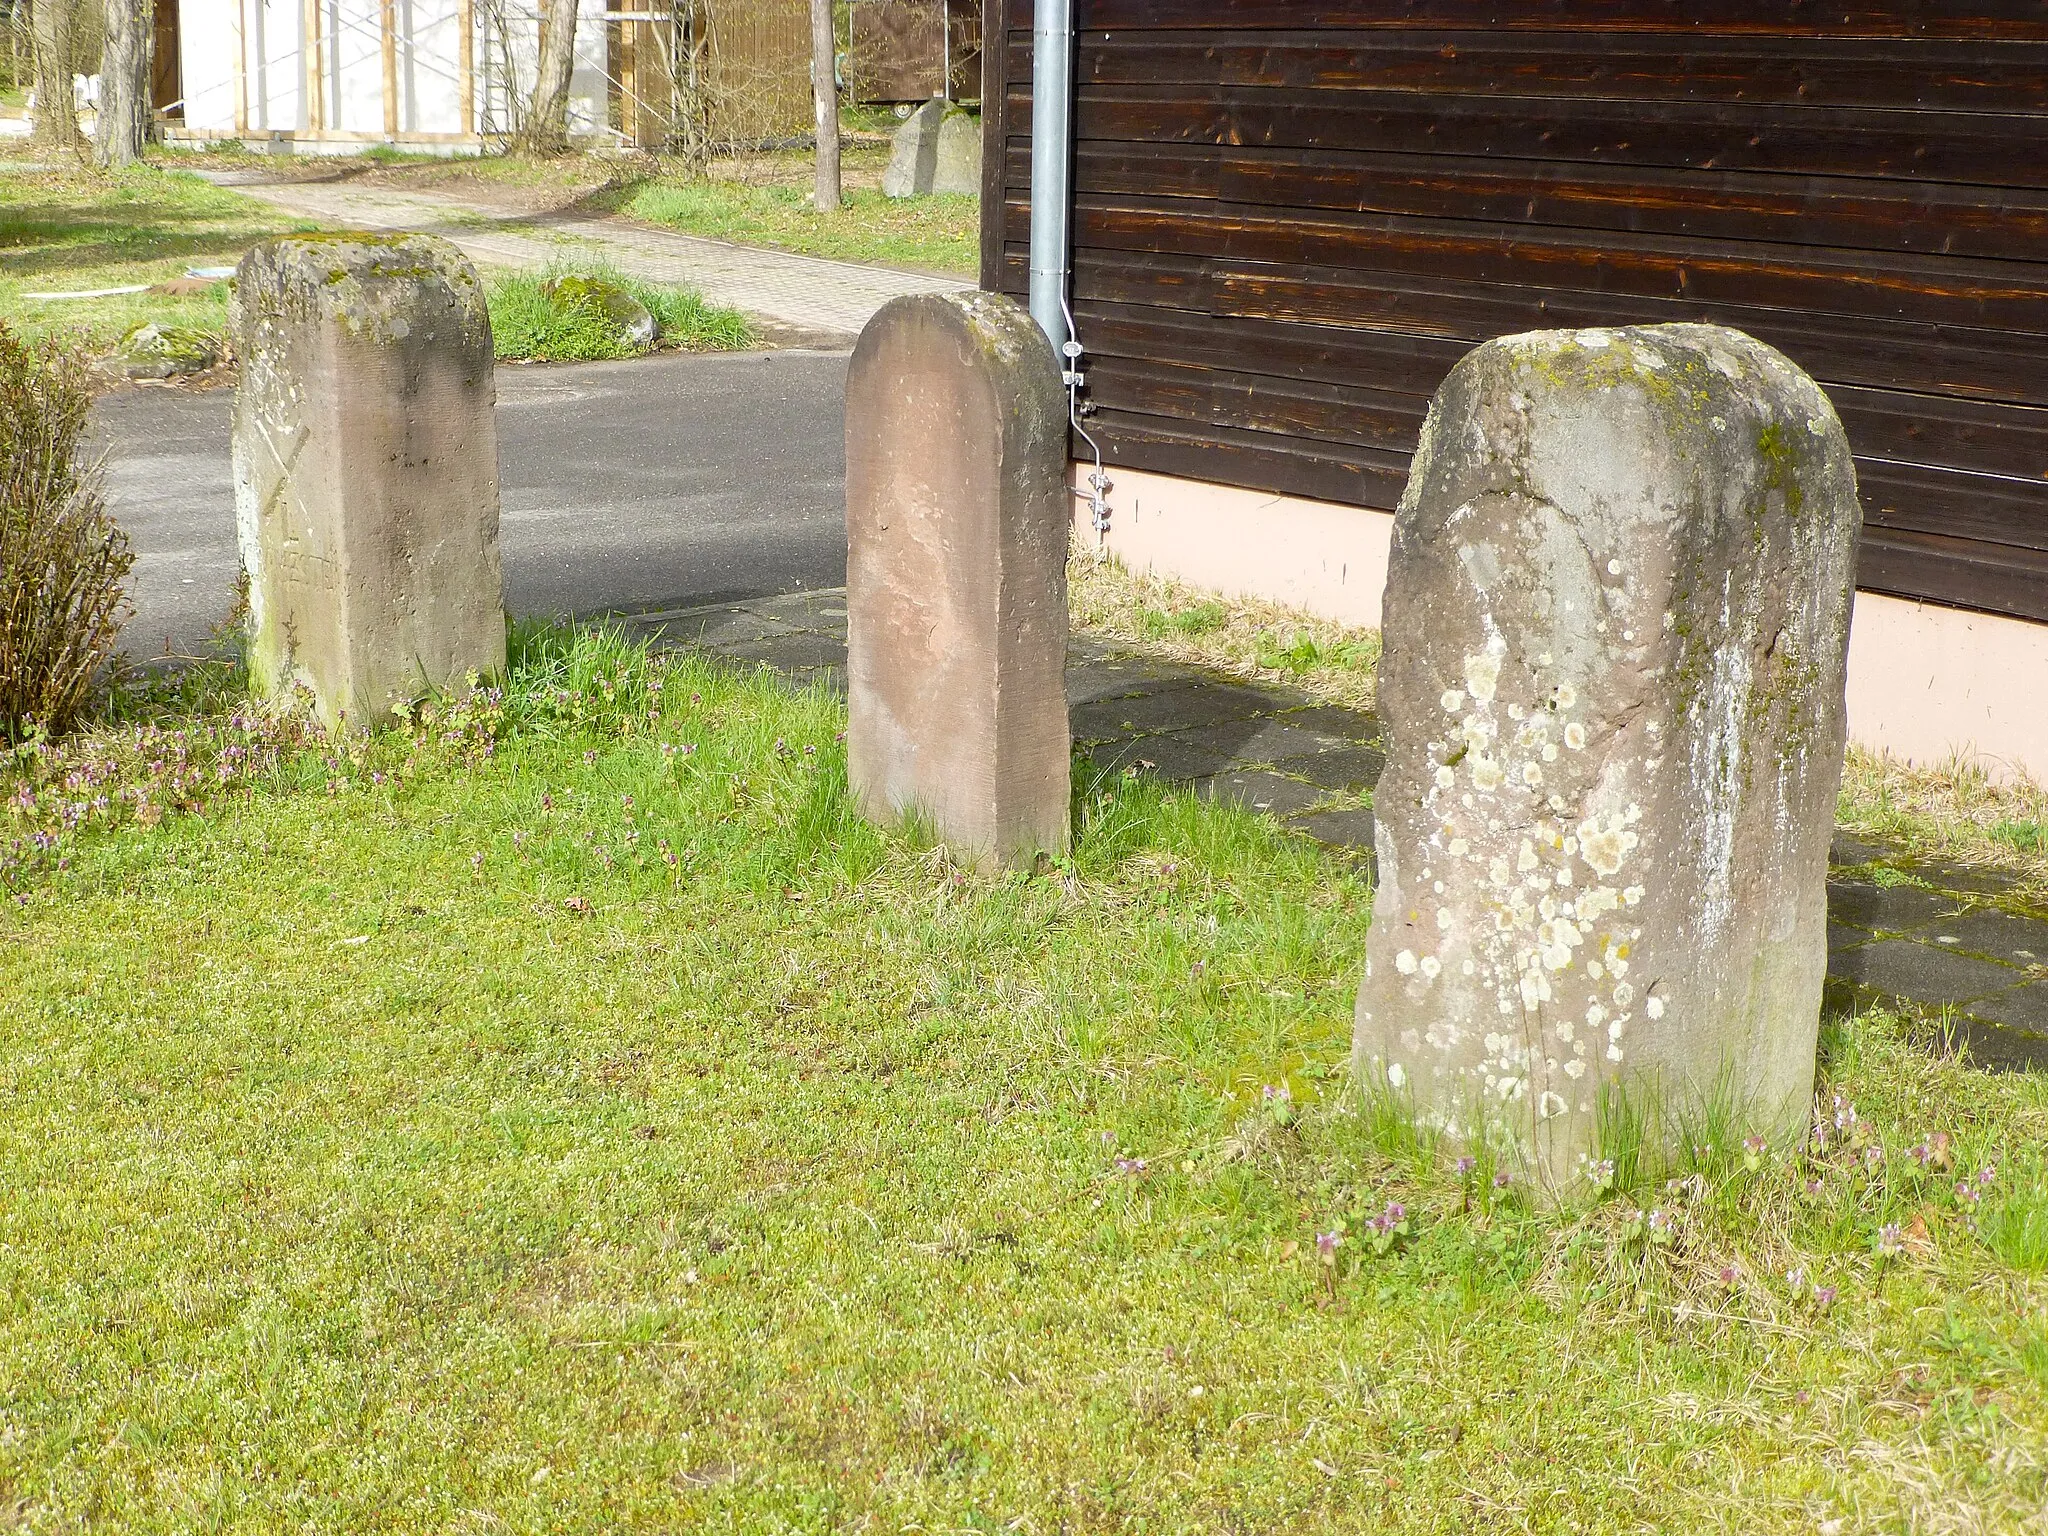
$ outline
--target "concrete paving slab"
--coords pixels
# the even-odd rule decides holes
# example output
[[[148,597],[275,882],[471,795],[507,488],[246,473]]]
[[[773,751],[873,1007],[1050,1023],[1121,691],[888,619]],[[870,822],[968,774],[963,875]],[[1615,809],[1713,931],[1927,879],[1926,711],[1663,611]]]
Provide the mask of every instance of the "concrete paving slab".
[[[1967,1010],[1973,1017],[2003,1026],[2048,1038],[2048,982],[2037,981],[1972,1002]]]
[[[1336,706],[1297,703],[1294,707],[1283,708],[1277,717],[1286,723],[1302,728],[1357,740],[1378,743],[1382,737],[1378,719],[1368,712],[1343,708]]]
[[[1911,933],[1957,917],[1967,904],[1955,895],[1914,886],[1879,886],[1858,881],[1845,881],[1830,886],[1829,915],[1839,923],[1876,932]]]
[[[1081,655],[1078,647],[1070,647],[1067,675],[1067,691],[1070,708],[1109,699],[1136,697],[1176,687],[1197,686],[1201,680],[1198,675],[1184,669],[1124,666]]]
[[[2024,917],[1997,908],[1981,907],[1953,918],[1945,919],[1919,930],[1919,937],[1934,944],[2012,964],[2048,966],[2048,921]]]
[[[1329,751],[1314,757],[1290,762],[1284,765],[1288,770],[1332,790],[1369,793],[1377,783],[1385,763],[1384,754],[1374,747],[1354,745]]]
[[[1370,853],[1373,849],[1375,838],[1373,813],[1368,810],[1337,810],[1312,812],[1292,817],[1289,824],[1325,845],[1348,847]]]
[[[1193,782],[1227,770],[1231,765],[1230,756],[1175,735],[1152,735],[1107,742],[1088,751],[1087,756],[1099,770],[1115,772],[1134,765],[1145,775],[1178,782]]]
[[[1310,758],[1354,745],[1349,739],[1299,727],[1272,716],[1257,716],[1249,720],[1199,727],[1179,733],[1191,741],[1222,752],[1240,762],[1250,764],[1277,764],[1293,759]]]
[[[1073,729],[1078,740],[1103,740],[1137,732],[1220,724],[1251,719],[1271,709],[1271,699],[1252,689],[1229,683],[1189,683],[1138,695],[1100,700],[1072,710]]]
[[[1909,998],[1928,1006],[1964,1006],[1982,998],[2010,990],[2024,978],[2015,969],[1904,938],[1879,939],[1830,956],[1830,974],[1868,990]]]
[[[824,667],[843,667],[846,659],[846,644],[835,637],[807,631],[793,630],[788,633],[717,647],[720,654],[739,660],[757,661],[785,671],[801,671]]]

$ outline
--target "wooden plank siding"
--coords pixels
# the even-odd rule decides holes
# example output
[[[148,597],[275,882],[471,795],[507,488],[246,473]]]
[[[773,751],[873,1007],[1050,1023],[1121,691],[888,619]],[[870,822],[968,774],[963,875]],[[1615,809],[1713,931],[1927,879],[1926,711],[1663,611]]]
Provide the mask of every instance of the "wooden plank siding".
[[[1397,503],[1427,400],[1456,359],[1480,340],[1530,329],[1702,319],[1738,327],[1781,349],[1829,388],[1855,448],[1867,512],[1860,583],[1875,590],[2048,621],[2048,4],[2030,0],[1077,0],[1073,298],[1100,440],[1113,463],[1387,510]],[[1026,294],[1031,122],[1031,0],[987,0],[982,282],[991,289]]]

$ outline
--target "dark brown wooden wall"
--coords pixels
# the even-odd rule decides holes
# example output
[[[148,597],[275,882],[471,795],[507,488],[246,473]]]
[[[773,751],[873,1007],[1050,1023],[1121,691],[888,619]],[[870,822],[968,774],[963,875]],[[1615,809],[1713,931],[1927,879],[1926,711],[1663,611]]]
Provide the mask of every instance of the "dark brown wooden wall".
[[[1738,327],[1780,348],[1828,387],[1854,444],[1868,513],[1860,580],[1868,588],[2048,621],[2048,0],[1077,0],[1074,302],[1102,439],[1112,460],[1134,467],[1380,508],[1396,506],[1426,402],[1452,363],[1477,341],[1532,328],[1703,319]],[[983,285],[1024,296],[1027,276],[1031,0],[988,0]]]

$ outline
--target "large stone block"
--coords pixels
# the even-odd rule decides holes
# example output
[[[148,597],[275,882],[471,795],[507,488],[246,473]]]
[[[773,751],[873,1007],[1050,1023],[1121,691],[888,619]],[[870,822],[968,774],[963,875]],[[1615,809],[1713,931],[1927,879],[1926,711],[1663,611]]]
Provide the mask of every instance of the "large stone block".
[[[251,669],[257,687],[267,693],[305,684],[324,720],[374,724],[425,689],[458,686],[469,671],[495,675],[505,666],[491,333],[482,288],[469,262],[449,243],[426,235],[289,236],[254,246],[241,260],[230,317],[240,366],[232,438],[239,545],[249,580]]]
[[[847,393],[849,775],[864,814],[881,822],[918,810],[962,858],[1022,864],[1041,850],[1063,852],[1069,832],[1070,739],[1063,678],[1068,629],[1065,564],[1069,526],[1064,395],[1051,347],[1022,306],[1000,295],[969,293],[898,298],[883,308],[864,330],[850,364]]]
[[[1671,1146],[1684,1136],[1797,1135],[1809,1110],[1826,951],[1825,872],[1845,740],[1844,667],[1860,510],[1848,443],[1825,394],[1781,354],[1739,333],[1703,325],[1524,334],[1484,345],[1459,363],[1433,400],[1394,529],[1379,692],[1389,757],[1375,796],[1380,877],[1355,1025],[1358,1065],[1409,1099],[1419,1118],[1455,1138],[1491,1137],[1558,1192],[1624,1138]]]
[[[887,197],[900,198],[933,194],[976,194],[980,191],[983,147],[982,117],[940,99],[925,102],[893,135],[891,159],[883,174],[882,189]]]

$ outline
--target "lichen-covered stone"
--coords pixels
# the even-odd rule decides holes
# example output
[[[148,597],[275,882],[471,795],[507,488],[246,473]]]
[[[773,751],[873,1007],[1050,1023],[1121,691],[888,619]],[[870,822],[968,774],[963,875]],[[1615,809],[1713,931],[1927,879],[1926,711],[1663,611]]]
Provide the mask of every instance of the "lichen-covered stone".
[[[980,189],[982,158],[982,117],[944,100],[934,99],[923,104],[893,135],[891,159],[883,174],[882,191],[892,199],[934,194],[976,194]]]
[[[543,286],[543,292],[555,303],[564,308],[582,307],[594,310],[613,328],[615,339],[622,348],[644,352],[654,345],[659,335],[659,324],[647,307],[624,286],[605,277],[587,274],[571,274],[549,279]]]
[[[1041,851],[1062,852],[1068,839],[1070,739],[1063,675],[1068,631],[1065,562],[1069,527],[1064,397],[1051,347],[1024,308],[1000,294],[968,293],[898,298],[866,326],[850,363],[847,390],[849,784],[865,815],[883,823],[917,811],[965,862],[1027,864]]]
[[[1623,1139],[1798,1133],[1809,1107],[1826,952],[1825,871],[1845,739],[1844,667],[1860,510],[1848,443],[1825,394],[1777,351],[1715,326],[1673,326],[1515,335],[1483,346],[1460,361],[1433,401],[1394,528],[1379,693],[1389,757],[1375,796],[1380,877],[1356,1022],[1358,1065],[1452,1138],[1489,1137],[1559,1192]]]
[[[403,235],[294,235],[256,245],[241,260],[230,313],[239,370],[232,435],[238,538],[249,581],[251,679],[264,693],[307,686],[324,720],[374,724],[428,689],[460,687],[468,673],[495,674],[505,665],[492,344],[483,291],[471,265],[451,244],[429,236]]]
[[[109,359],[113,370],[130,379],[165,379],[201,373],[218,366],[222,360],[221,339],[204,330],[152,321],[136,326],[123,336]]]

